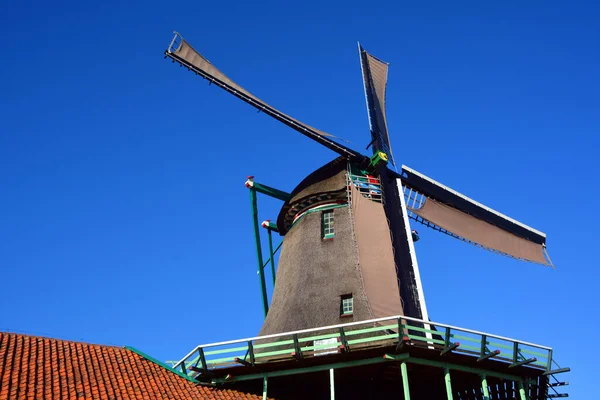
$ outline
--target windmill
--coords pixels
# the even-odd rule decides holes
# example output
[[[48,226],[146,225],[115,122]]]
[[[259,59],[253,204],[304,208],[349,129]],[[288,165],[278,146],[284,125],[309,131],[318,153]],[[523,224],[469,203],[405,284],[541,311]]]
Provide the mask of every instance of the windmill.
[[[429,319],[414,246],[419,234],[409,224],[418,223],[439,232],[498,254],[529,262],[552,266],[546,247],[545,234],[483,205],[413,169],[403,165],[397,173],[389,164],[397,168],[388,134],[385,99],[388,65],[358,46],[370,128],[369,147],[372,155],[363,154],[341,143],[333,136],[295,119],[261,100],[223,74],[176,32],[164,55],[254,107],[336,153],[338,157],[310,173],[289,193],[260,184],[249,177],[246,186],[250,188],[265,320],[258,337],[198,345],[172,367],[203,384],[261,391],[258,386],[247,386],[262,380],[263,400],[269,395],[284,399],[317,398],[397,398],[401,387],[404,400],[437,398],[482,399],[499,398],[533,400],[567,396],[554,389],[569,384],[559,380],[555,375],[571,371],[556,364],[552,348],[492,334],[439,323]],[[257,191],[283,201],[276,223],[262,222],[268,232],[274,288],[270,305],[267,298],[260,241],[256,202]],[[283,237],[275,280],[271,232],[277,232]]]
[[[271,304],[261,331],[263,335],[395,315],[402,315],[428,321],[428,314],[422,287],[409,220],[487,250],[521,260],[551,266],[551,261],[546,250],[546,235],[541,232],[496,211],[404,165],[398,173],[387,165],[396,165],[391,146],[386,119],[386,91],[388,64],[358,47],[370,127],[369,147],[373,155],[363,154],[341,143],[333,136],[293,118],[261,100],[226,76],[176,33],[164,55],[203,78],[337,154],[338,158],[316,170],[300,182],[285,201],[277,220],[277,231],[284,236],[277,277]]]

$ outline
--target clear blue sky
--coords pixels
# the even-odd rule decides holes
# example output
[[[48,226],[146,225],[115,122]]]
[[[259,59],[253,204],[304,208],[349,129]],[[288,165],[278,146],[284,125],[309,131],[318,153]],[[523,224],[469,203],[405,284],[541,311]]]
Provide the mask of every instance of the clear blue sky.
[[[232,78],[273,105],[314,126],[351,141],[353,148],[363,149],[370,140],[356,42],[391,64],[388,91],[388,122],[396,159],[510,216],[547,233],[548,248],[557,270],[502,258],[418,227],[423,239],[416,245],[430,316],[434,320],[554,346],[557,362],[572,367],[570,394],[577,399],[592,391],[591,373],[597,366],[589,349],[598,330],[597,245],[598,154],[600,119],[600,9],[596,2],[429,2],[421,6],[413,2],[167,2],[19,2],[0,5],[0,28],[3,55],[0,67],[0,244],[0,329],[108,344],[131,345],[162,359],[178,359],[197,344],[256,335],[262,320],[246,175],[256,175],[258,181],[289,191],[305,175],[336,156],[162,57],[175,29]],[[261,219],[276,218],[279,204],[260,197]]]

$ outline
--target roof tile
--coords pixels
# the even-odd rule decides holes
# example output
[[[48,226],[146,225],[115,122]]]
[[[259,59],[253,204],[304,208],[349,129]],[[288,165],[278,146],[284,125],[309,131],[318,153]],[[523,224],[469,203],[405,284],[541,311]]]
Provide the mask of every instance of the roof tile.
[[[173,400],[220,399],[260,399],[260,396],[229,389],[225,390],[196,384],[125,348],[91,344],[9,333],[0,332],[0,400],[32,400],[37,399],[60,400],[115,400],[168,399]]]

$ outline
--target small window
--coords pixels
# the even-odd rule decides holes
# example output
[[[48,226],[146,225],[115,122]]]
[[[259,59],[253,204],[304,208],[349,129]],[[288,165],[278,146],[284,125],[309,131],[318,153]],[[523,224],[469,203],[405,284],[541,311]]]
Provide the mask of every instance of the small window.
[[[352,294],[341,295],[341,315],[344,316],[351,316],[353,313],[353,299]]]
[[[322,212],[322,239],[330,239],[334,237],[334,210],[327,210]]]

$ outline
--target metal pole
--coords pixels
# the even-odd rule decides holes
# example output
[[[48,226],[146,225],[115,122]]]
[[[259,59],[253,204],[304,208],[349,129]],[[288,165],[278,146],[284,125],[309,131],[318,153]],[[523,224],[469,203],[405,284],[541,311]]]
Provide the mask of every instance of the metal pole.
[[[405,362],[401,362],[401,371],[403,384],[404,400],[410,400],[410,392],[408,380],[407,370],[407,366]]]
[[[334,370],[333,368],[329,370],[330,374],[330,399],[333,400],[335,399],[334,374]]]
[[[449,400],[453,400],[452,388],[451,384],[450,371],[448,368],[445,368],[445,382],[447,395],[447,399]]]
[[[523,382],[522,380],[519,380],[518,383],[519,388],[520,400],[527,400],[527,398]]]
[[[267,388],[268,378],[265,376],[263,379],[263,400],[267,400]]]
[[[487,379],[485,374],[482,374],[481,377],[482,386],[483,398],[485,400],[490,400],[488,388]]]
[[[267,229],[268,234],[269,248],[270,254],[271,272],[272,274],[273,286],[275,286],[276,274],[275,270],[274,257],[274,253],[272,241],[272,233],[271,229]]]
[[[264,274],[263,267],[262,249],[260,239],[259,224],[258,219],[257,200],[256,191],[254,187],[250,187],[250,193],[253,216],[254,230],[256,245],[258,264],[259,268],[258,268],[260,280],[264,313],[265,319],[268,312],[268,303],[265,279]]]

